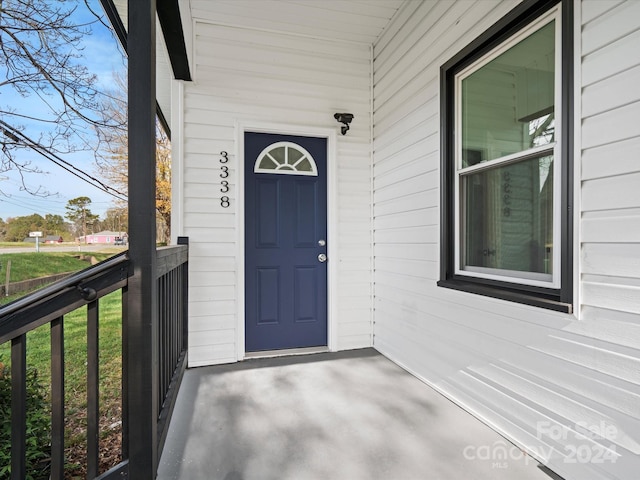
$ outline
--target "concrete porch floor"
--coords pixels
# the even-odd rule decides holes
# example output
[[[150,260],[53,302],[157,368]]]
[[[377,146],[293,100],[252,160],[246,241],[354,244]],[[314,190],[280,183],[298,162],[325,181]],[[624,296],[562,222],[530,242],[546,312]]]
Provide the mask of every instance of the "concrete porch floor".
[[[471,459],[478,447],[502,445],[511,450],[512,445],[488,427],[374,350],[363,350],[250,360],[234,364],[192,369],[185,373],[158,471],[158,479],[283,480],[343,480],[375,479],[408,480],[490,479],[547,480],[560,478],[541,466],[531,457],[515,455],[505,461]]]

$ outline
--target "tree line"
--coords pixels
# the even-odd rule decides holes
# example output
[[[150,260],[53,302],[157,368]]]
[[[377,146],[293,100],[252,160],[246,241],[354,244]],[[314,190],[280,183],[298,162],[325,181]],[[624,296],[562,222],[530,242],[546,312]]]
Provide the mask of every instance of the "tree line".
[[[126,209],[120,208],[112,208],[107,210],[101,219],[99,215],[93,214],[90,209],[91,200],[87,197],[78,197],[69,201],[66,207],[67,212],[64,216],[56,214],[49,214],[41,215],[36,213],[31,215],[8,218],[4,220],[0,217],[0,241],[11,242],[20,242],[29,236],[29,232],[40,231],[45,236],[53,236],[62,237],[63,241],[74,241],[79,237],[106,230],[117,232],[126,232],[128,219]]]

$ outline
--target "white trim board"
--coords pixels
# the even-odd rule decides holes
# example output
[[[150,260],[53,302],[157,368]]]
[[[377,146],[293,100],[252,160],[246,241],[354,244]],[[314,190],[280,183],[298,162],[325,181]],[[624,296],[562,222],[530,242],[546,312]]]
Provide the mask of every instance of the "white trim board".
[[[171,238],[172,244],[177,244],[177,236],[184,236],[184,188],[185,184],[184,177],[184,142],[185,138],[184,125],[184,82],[181,80],[171,80],[171,108],[172,112],[171,123],[172,138],[170,143],[171,147],[171,187],[172,191],[171,206]]]
[[[247,359],[245,348],[245,260],[244,256],[245,246],[245,215],[244,194],[245,190],[244,165],[244,132],[270,133],[284,135],[292,135],[327,138],[327,248],[328,261],[327,284],[328,301],[327,310],[327,348],[331,351],[337,351],[337,306],[338,250],[337,246],[338,238],[338,219],[337,210],[338,202],[337,179],[337,145],[335,129],[307,127],[303,126],[270,122],[237,121],[235,125],[236,141],[237,199],[236,226],[237,242],[236,261],[237,308],[236,339],[236,361]]]

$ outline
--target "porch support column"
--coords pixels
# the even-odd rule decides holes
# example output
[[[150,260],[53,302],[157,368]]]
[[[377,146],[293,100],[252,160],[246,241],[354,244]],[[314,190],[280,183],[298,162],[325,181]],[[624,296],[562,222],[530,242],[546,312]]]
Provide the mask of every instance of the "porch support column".
[[[157,422],[159,409],[158,400],[158,328],[156,262],[156,220],[155,207],[156,189],[155,130],[156,96],[155,32],[156,18],[156,0],[128,0],[128,7],[128,144],[128,182],[129,250],[133,275],[129,280],[127,298],[128,318],[125,325],[126,351],[127,420],[128,424],[129,478],[144,480],[155,478],[158,460]]]

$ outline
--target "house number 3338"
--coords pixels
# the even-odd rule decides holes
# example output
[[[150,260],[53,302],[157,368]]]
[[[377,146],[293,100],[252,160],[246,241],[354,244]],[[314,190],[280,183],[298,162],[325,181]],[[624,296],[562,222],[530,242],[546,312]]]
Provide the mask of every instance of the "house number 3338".
[[[226,164],[229,162],[228,154],[225,150],[220,153],[221,156],[219,161],[222,165],[221,166],[220,179],[221,177],[221,187],[220,191],[224,194],[229,192],[230,188],[228,179],[229,175],[229,168]],[[230,207],[230,201],[229,196],[223,195],[220,200],[221,207],[226,208]]]

